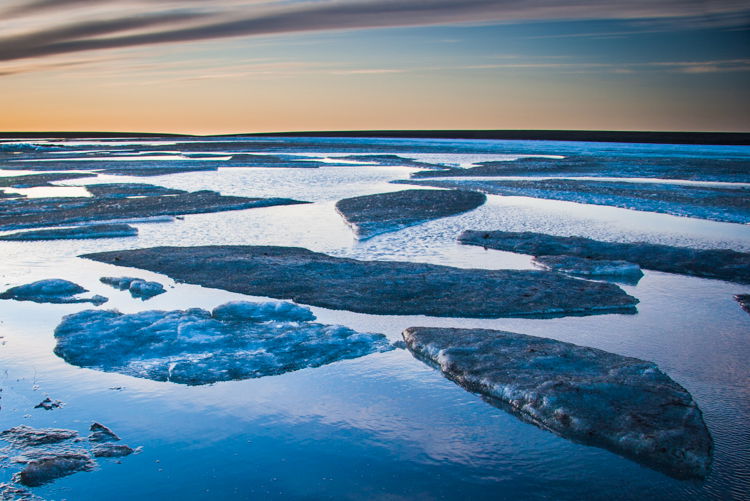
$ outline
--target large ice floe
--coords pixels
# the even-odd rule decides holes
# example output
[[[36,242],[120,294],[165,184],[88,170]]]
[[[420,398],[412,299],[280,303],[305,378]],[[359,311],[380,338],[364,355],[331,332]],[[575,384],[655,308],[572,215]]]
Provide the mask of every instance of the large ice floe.
[[[536,425],[577,442],[602,447],[678,478],[704,478],[710,470],[713,444],[701,412],[689,393],[650,362],[550,339],[509,332],[478,329],[456,329],[413,327],[404,331],[403,336],[409,350],[417,357],[438,368],[449,378],[467,390],[481,395],[490,403]]]
[[[340,200],[336,205],[336,209],[353,229],[358,238],[365,239],[375,235],[404,228],[430,220],[457,214],[477,208],[485,202],[486,196],[478,192],[458,190],[405,190],[396,192],[362,196]]]
[[[504,176],[595,177],[646,178],[700,181],[739,182],[750,183],[750,164],[746,157],[723,157],[715,156],[708,158],[681,156],[677,162],[674,156],[659,156],[637,155],[630,156],[585,154],[587,155],[571,155],[561,158],[526,157],[513,160],[480,162],[475,167],[442,169],[413,172],[411,178]]]
[[[469,230],[462,233],[459,237],[460,243],[505,251],[540,256],[576,256],[590,259],[613,260],[621,260],[637,264],[646,269],[710,278],[714,278],[743,283],[750,283],[750,254],[727,249],[698,249],[637,242],[625,243],[600,241],[578,236],[559,236],[530,232],[486,231]]]
[[[27,284],[13,287],[0,294],[0,299],[13,299],[19,301],[31,301],[39,303],[75,303],[90,302],[97,305],[106,302],[108,298],[98,295],[88,298],[81,298],[76,296],[88,290],[79,285],[63,279],[46,279]]]
[[[634,313],[638,300],[628,295],[616,285],[576,279],[552,272],[532,270],[500,270],[466,269],[412,262],[366,261],[335,257],[295,247],[255,246],[202,246],[198,247],[161,247],[90,254],[81,257],[117,265],[140,268],[165,274],[176,280],[246,294],[293,300],[300,303],[364,313],[406,315],[416,314],[456,317],[556,316],[619,312]]]
[[[55,331],[56,354],[73,365],[155,380],[194,385],[275,375],[394,349],[383,334],[357,332],[342,326],[313,323],[315,317],[308,309],[288,303],[263,303],[233,302],[219,306],[212,312],[198,308],[172,311],[148,311],[127,315],[116,311],[89,310],[66,316]]]
[[[170,195],[139,196],[130,198],[114,196],[114,193],[122,193],[123,188],[120,184],[118,188],[109,189],[106,196],[57,198],[6,199],[0,200],[0,230],[4,230],[55,226],[93,221],[106,221],[130,218],[206,213],[282,205],[298,204],[306,202],[283,198],[251,198],[231,196],[225,196],[213,191],[200,191]],[[143,185],[137,185],[139,190],[144,190]]]
[[[123,237],[138,236],[138,229],[127,224],[120,223],[118,224],[94,224],[90,225],[61,228],[23,231],[0,236],[0,240],[19,241],[54,240],[75,240],[86,239],[119,238]]]
[[[750,223],[750,189],[744,186],[718,187],[671,184],[641,183],[622,181],[551,179],[506,180],[502,179],[486,180],[478,180],[467,178],[421,181],[397,181],[401,183],[447,188],[475,190],[490,194],[506,196],[520,196],[617,207],[621,208],[734,223]]]

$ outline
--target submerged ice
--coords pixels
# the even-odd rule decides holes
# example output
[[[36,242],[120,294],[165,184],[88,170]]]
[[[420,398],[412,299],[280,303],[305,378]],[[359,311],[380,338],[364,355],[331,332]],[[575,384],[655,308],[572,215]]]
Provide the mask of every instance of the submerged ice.
[[[65,317],[55,331],[56,344],[55,353],[73,365],[155,380],[195,385],[281,374],[305,368],[322,366],[339,360],[355,358],[392,349],[384,335],[357,332],[342,326],[313,323],[314,317],[309,310],[287,303],[261,303],[232,302],[218,307],[212,312],[197,308],[172,311],[148,311],[127,315],[116,311],[88,310]]]

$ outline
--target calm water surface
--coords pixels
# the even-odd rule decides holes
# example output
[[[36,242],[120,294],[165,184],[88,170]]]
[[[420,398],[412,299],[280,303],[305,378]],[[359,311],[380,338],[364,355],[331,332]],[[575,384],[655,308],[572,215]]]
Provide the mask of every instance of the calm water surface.
[[[53,331],[64,315],[91,308],[87,305],[56,305],[0,301],[0,430],[21,424],[74,429],[85,435],[92,420],[108,424],[128,445],[144,447],[141,453],[121,460],[101,460],[97,471],[70,476],[33,491],[44,498],[77,500],[174,499],[573,499],[744,499],[750,488],[750,319],[731,296],[750,292],[749,286],[648,271],[638,285],[622,287],[641,301],[636,315],[605,315],[551,319],[469,319],[370,315],[312,307],[319,321],[384,334],[395,342],[406,327],[421,325],[502,329],[558,339],[652,361],[694,395],[716,444],[713,471],[705,482],[678,481],[606,451],[574,443],[523,422],[468,393],[401,349],[278,376],[195,387],[146,380],[70,366],[53,354]],[[455,244],[456,236],[464,229],[496,229],[582,235],[605,240],[634,240],[750,251],[750,226],[520,197],[491,197],[477,210],[357,242],[334,208],[335,201],[345,197],[405,189],[388,181],[407,178],[414,168],[359,166],[312,169],[268,169],[236,168],[145,178],[113,176],[67,181],[66,185],[100,182],[143,182],[181,189],[212,189],[228,195],[291,197],[316,203],[192,216],[170,223],[138,224],[138,238],[93,241],[3,242],[0,248],[0,289],[45,278],[67,278],[111,299],[101,307],[129,313],[150,309],[212,308],[232,299],[266,300],[175,282],[159,274],[96,263],[75,257],[86,252],[167,245],[242,244],[295,245],[335,255],[367,259],[417,261],[476,268],[532,268],[530,257]],[[278,151],[341,153],[401,152],[423,161],[465,164],[474,156],[598,154],[688,157],[750,156],[748,148],[496,141],[329,140],[272,143]],[[104,276],[139,276],[166,284],[168,292],[144,303],[98,282]],[[160,143],[153,145],[127,140],[128,147],[192,151],[187,145]],[[32,408],[48,395],[67,404],[54,412]],[[80,141],[74,147],[90,149],[112,147],[112,142]],[[16,468],[0,469],[0,482],[8,481]],[[222,144],[232,152],[244,145]]]

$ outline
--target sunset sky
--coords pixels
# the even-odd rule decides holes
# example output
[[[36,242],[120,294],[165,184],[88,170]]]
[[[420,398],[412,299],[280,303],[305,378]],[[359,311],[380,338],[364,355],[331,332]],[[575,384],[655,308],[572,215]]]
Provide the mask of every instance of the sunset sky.
[[[598,0],[212,0],[0,0],[0,131],[62,130],[215,133],[303,130],[410,129],[561,129],[750,131],[750,5],[747,1],[633,0],[609,4]]]

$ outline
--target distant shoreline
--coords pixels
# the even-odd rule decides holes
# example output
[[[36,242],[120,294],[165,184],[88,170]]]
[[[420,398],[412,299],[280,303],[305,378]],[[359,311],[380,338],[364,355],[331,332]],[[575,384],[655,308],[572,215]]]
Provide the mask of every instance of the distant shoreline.
[[[400,138],[435,139],[519,140],[604,142],[623,143],[682,144],[725,145],[750,145],[750,133],[736,132],[659,132],[637,131],[521,130],[375,130],[373,131],[315,131],[206,135],[206,136],[183,134],[120,132],[0,132],[0,139],[36,138],[58,138],[62,139],[83,138],[172,138],[293,137]]]

